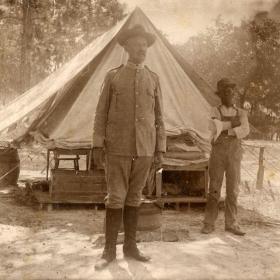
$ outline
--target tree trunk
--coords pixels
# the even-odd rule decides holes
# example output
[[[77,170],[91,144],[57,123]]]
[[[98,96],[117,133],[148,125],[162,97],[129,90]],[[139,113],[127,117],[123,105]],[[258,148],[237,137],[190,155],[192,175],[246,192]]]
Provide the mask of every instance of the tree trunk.
[[[92,38],[91,37],[91,33],[93,32],[91,32],[94,27],[92,23],[93,21],[93,9],[92,2],[91,0],[87,0],[88,15],[87,32],[86,36],[87,40],[87,42],[90,42]]]
[[[31,61],[30,57],[31,53],[32,31],[32,26],[31,9],[30,0],[22,0],[22,10],[23,14],[22,19],[22,36],[21,57],[20,71],[21,87],[21,94],[25,91],[30,88],[31,78]]]

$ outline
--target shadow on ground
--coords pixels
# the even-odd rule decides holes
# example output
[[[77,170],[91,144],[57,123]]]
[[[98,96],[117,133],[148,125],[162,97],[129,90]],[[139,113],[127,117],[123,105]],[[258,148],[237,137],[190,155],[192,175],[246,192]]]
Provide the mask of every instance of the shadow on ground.
[[[164,211],[162,217],[162,227],[149,242],[140,242],[139,247],[146,253],[152,256],[152,262],[144,264],[131,260],[124,259],[122,253],[122,246],[118,244],[118,252],[117,261],[113,262],[108,268],[100,272],[94,271],[94,264],[102,252],[102,246],[96,246],[96,241],[103,228],[104,211],[80,206],[70,207],[64,206],[51,212],[35,210],[31,205],[25,204],[17,197],[18,193],[14,189],[6,190],[0,189],[0,235],[1,257],[0,279],[164,279],[259,279],[278,278],[279,274],[280,261],[280,232],[279,221],[261,215],[261,214],[240,208],[239,215],[242,226],[248,232],[245,237],[237,237],[224,231],[224,219],[223,211],[220,212],[215,233],[208,235],[200,234],[201,223],[203,216],[203,207],[194,207],[188,212],[184,210],[178,212],[170,209]],[[171,233],[177,237],[172,240],[178,242],[165,242],[164,233]]]

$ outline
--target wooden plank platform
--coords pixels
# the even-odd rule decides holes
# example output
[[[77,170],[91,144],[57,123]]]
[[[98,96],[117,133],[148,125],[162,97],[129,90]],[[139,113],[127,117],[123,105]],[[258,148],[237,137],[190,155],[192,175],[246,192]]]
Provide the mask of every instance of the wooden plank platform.
[[[104,195],[89,195],[81,196],[73,198],[73,196],[66,197],[63,194],[63,198],[55,197],[57,198],[52,198],[48,192],[37,191],[33,191],[33,196],[35,199],[39,204],[39,208],[42,209],[46,206],[48,210],[52,210],[52,205],[57,204],[65,204],[69,203],[74,204],[104,204]]]
[[[72,197],[67,198],[63,197],[63,199],[52,199],[48,192],[34,191],[33,194],[34,198],[40,203],[50,203],[54,204],[59,203],[86,203],[90,204],[95,203],[104,203],[104,196],[100,195],[88,196],[89,195],[78,197],[80,198],[70,198]]]
[[[175,204],[175,208],[178,212],[180,209],[180,203],[186,203],[188,207],[188,210],[190,210],[191,203],[205,203],[206,205],[207,199],[207,198],[203,196],[198,197],[186,196],[181,195],[179,196],[172,196],[171,195],[167,196],[158,198],[157,199],[158,202],[164,205],[166,203],[173,203]],[[224,197],[221,197],[219,201],[219,203],[223,203],[225,199]]]
[[[163,203],[205,203],[206,201],[206,197],[200,197],[182,196],[165,196],[167,197],[161,196],[163,197],[159,197],[158,200],[159,201]]]
[[[168,171],[203,171],[208,169],[208,165],[206,163],[202,163],[200,164],[195,165],[179,166],[181,165],[176,166],[164,165],[163,163],[163,170]]]
[[[183,196],[184,195],[177,196],[173,196],[169,195],[167,196],[162,196],[158,198],[157,197],[158,202],[163,204],[164,205],[166,203],[173,203],[175,204],[175,208],[178,212],[180,209],[180,203],[186,203],[188,207],[188,212],[190,209],[191,203],[206,203],[207,200],[206,197],[201,197]]]

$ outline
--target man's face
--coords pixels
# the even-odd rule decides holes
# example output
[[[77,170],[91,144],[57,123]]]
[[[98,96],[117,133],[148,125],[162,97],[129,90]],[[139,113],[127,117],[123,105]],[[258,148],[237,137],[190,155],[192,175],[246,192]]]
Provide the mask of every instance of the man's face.
[[[129,60],[136,64],[139,64],[145,61],[148,45],[146,39],[140,36],[135,36],[137,37],[132,37],[128,39],[125,46],[125,50],[128,52],[129,56]]]
[[[236,100],[236,92],[235,88],[230,87],[226,87],[228,88],[225,88],[221,94],[221,100],[222,104],[226,106],[226,107],[230,107],[234,105]]]

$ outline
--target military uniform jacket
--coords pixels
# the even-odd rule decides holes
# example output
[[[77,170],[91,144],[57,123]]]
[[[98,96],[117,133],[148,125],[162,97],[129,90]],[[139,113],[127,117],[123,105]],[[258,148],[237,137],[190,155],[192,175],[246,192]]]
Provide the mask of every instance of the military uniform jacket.
[[[165,129],[163,119],[163,113],[162,98],[158,76],[146,67],[138,68],[133,65],[128,63],[128,64],[112,70],[107,73],[104,81],[96,111],[94,122],[93,143],[93,147],[105,147],[107,153],[112,154],[126,156],[153,156],[156,151],[166,152],[166,142]]]

